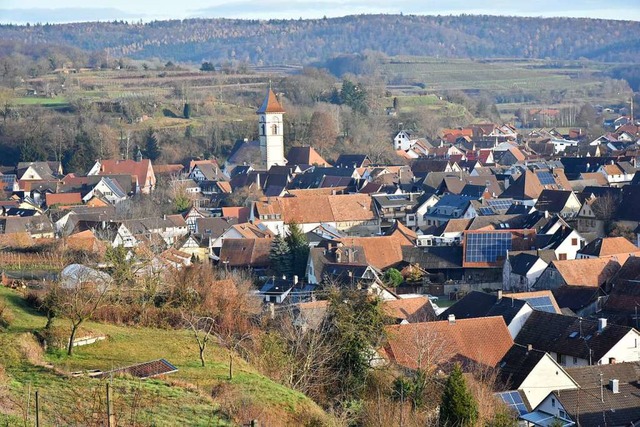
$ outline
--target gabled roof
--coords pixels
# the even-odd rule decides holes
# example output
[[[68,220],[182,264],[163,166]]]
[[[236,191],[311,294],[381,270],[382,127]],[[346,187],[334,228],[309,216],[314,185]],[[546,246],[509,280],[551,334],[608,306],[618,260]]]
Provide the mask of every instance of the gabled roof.
[[[236,142],[227,160],[227,163],[233,165],[254,165],[261,166],[262,160],[259,141],[245,141],[241,140]]]
[[[320,155],[313,147],[309,146],[305,147],[304,146],[300,147],[291,147],[288,152],[286,156],[287,161],[288,165],[307,165],[330,166],[326,160],[320,156]]]
[[[56,205],[73,205],[82,204],[81,194],[76,192],[77,193],[47,193],[45,197],[46,205],[50,207]]]
[[[364,154],[341,154],[335,162],[334,166],[338,168],[357,168],[369,166],[371,162],[368,156]]]
[[[341,222],[341,221],[372,220],[376,218],[371,197],[366,194],[352,194],[348,195],[326,195],[303,197],[282,197],[266,198],[254,203],[255,212],[257,216],[267,215],[277,217],[286,223],[295,222],[300,224],[307,223]]]
[[[567,369],[567,373],[580,385],[579,389],[554,392],[555,397],[574,420],[579,419],[580,426],[622,426],[635,425],[640,419],[640,385],[638,381],[640,374],[640,366],[638,362],[628,363],[607,364]],[[613,393],[609,384],[609,379],[619,379],[619,393]]]
[[[501,198],[512,198],[520,200],[530,200],[537,199],[544,189],[537,176],[532,172],[527,169],[522,175],[499,196]]]
[[[411,323],[428,321],[436,318],[436,314],[430,301],[426,296],[418,296],[417,297],[407,298],[402,298],[394,300],[388,300],[383,303],[383,311],[388,316],[398,320],[405,320]]]
[[[472,291],[466,295],[460,300],[439,315],[439,319],[447,319],[450,314],[455,315],[456,319],[463,319],[496,316],[502,316],[506,324],[510,324],[519,311],[527,304],[526,301],[512,298],[507,298],[503,297],[500,299],[495,295],[476,291]]]
[[[502,297],[507,297],[524,300],[535,310],[538,310],[552,312],[560,314],[561,310],[552,293],[550,290],[544,290],[538,291],[512,293],[504,293]]]
[[[225,239],[220,250],[220,262],[230,267],[251,268],[255,268],[268,267],[270,263],[269,254],[273,239],[246,239]]]
[[[609,259],[577,259],[573,260],[554,260],[548,268],[554,268],[560,275],[567,286],[583,286],[598,287],[611,278],[620,269],[620,265],[617,261]]]
[[[605,327],[602,332],[598,332],[598,321],[569,316],[541,311],[533,311],[516,337],[514,342],[526,346],[531,344],[534,349],[577,357],[595,363],[599,360],[633,328],[610,324]]]
[[[147,175],[149,172],[153,176],[153,168],[149,159],[142,159],[141,161],[127,160],[100,160],[100,166],[99,175],[120,174],[127,174],[137,178],[137,184],[141,187],[148,185],[147,179]]]
[[[509,261],[511,268],[511,272],[518,275],[526,276],[534,265],[540,258],[536,254],[524,252],[521,252],[514,255],[509,254]]]
[[[624,237],[605,237],[603,238],[596,238],[578,251],[578,253],[597,257],[607,257],[619,254],[629,254],[639,252],[640,249]]]
[[[615,219],[620,220],[632,221],[636,222],[640,221],[640,209],[637,207],[640,206],[640,185],[627,185],[622,188],[621,202],[618,204],[618,208],[615,214]]]
[[[513,342],[506,325],[502,317],[485,317],[450,321],[423,322],[389,326],[386,329],[388,342],[380,352],[387,360],[409,369],[430,368],[427,364],[433,363],[438,366],[445,367],[453,363],[462,363],[463,365],[476,364],[493,367],[500,361],[511,347]],[[430,350],[429,358],[425,355]]]
[[[266,96],[262,104],[256,112],[257,114],[272,113],[285,113],[284,109],[279,102],[274,92],[269,88],[267,92]]]
[[[551,213],[560,213],[565,207],[573,194],[573,191],[553,190],[548,190],[546,189],[541,192],[535,205],[536,210],[547,211]]]
[[[415,233],[408,229],[397,221],[394,230],[388,235],[384,236],[362,237],[347,237],[337,240],[343,245],[342,248],[360,248],[367,264],[379,269],[383,269],[400,263],[403,259],[403,247],[413,247],[415,240]]]
[[[519,389],[523,381],[529,376],[531,372],[546,355],[546,352],[534,349],[528,349],[527,346],[515,343],[505,355],[499,364],[500,368],[498,377],[502,386],[509,390],[515,390]]]

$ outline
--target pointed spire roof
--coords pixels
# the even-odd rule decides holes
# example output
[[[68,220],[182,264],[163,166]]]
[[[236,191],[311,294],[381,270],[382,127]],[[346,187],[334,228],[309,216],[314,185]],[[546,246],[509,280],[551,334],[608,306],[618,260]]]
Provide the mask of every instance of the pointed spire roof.
[[[267,94],[260,108],[256,112],[257,114],[272,113],[285,113],[283,108],[277,99],[275,94],[269,86]]]

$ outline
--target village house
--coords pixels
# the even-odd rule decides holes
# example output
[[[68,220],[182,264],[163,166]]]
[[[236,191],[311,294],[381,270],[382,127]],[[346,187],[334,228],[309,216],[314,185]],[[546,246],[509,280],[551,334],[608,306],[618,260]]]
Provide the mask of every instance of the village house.
[[[461,363],[464,369],[469,369],[474,366],[495,367],[509,350],[513,342],[503,318],[499,316],[467,319],[457,319],[452,315],[446,320],[441,321],[413,323],[394,325],[386,327],[387,343],[378,352],[380,358],[379,363],[393,363],[407,370],[426,369],[434,366],[446,372],[456,363]]]
[[[500,289],[496,295],[475,291],[469,293],[439,315],[440,320],[448,319],[448,315],[453,315],[457,319],[464,319],[497,316],[502,316],[513,339],[515,338],[531,313],[534,309],[524,300],[517,299],[510,297],[503,297],[503,293]]]
[[[561,366],[565,367],[635,362],[640,360],[638,348],[640,333],[633,328],[609,324],[606,319],[590,320],[579,317],[569,316],[536,310],[532,312],[515,339],[516,343],[549,353]]]
[[[547,352],[535,349],[531,346],[527,346],[515,343],[505,355],[498,365],[498,381],[502,390],[509,390],[499,394],[510,393],[517,391],[523,393],[530,408],[534,408],[544,400],[550,392],[557,390],[574,390],[579,386],[561,365]]]
[[[579,387],[572,389],[559,389],[551,392],[536,406],[532,412],[519,418],[534,426],[547,426],[554,422],[559,425],[583,427],[608,426],[634,426],[640,421],[640,394],[638,394],[638,378],[640,374],[640,365],[636,363],[619,363],[612,365],[588,366],[572,368],[565,370]]]
[[[640,249],[624,237],[600,237],[593,240],[578,251],[576,255],[576,259],[615,258],[620,264],[624,264],[629,256],[640,256]]]
[[[288,229],[288,224],[294,222],[300,226],[303,232],[307,233],[321,224],[328,224],[337,229],[353,235],[370,236],[380,232],[380,220],[376,215],[371,196],[360,194],[353,194],[349,195],[316,195],[289,197],[267,197],[253,203],[250,219],[253,222],[259,221],[276,234],[284,235]]]
[[[518,292],[527,292],[531,290],[534,284],[551,261],[556,259],[555,253],[549,250],[530,251],[510,252],[503,266],[503,290]]]
[[[137,160],[98,160],[87,174],[88,176],[97,175],[122,174],[130,175],[135,189],[135,193],[149,194],[156,187],[156,179],[151,161],[147,159],[138,158]]]

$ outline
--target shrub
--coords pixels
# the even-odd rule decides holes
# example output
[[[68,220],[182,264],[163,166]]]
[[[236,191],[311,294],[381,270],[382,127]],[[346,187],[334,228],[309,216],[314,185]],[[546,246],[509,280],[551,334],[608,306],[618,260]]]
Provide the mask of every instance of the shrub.
[[[1,301],[0,302],[0,327],[1,329],[5,329],[9,327],[13,321],[14,319],[13,313],[10,310],[5,302]]]

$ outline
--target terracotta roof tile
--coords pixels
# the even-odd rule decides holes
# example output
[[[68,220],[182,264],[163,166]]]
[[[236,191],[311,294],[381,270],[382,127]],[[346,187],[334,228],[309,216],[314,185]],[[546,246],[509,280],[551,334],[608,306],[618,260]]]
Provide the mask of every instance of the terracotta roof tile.
[[[294,222],[299,223],[313,223],[351,221],[367,221],[376,219],[373,207],[371,196],[367,194],[351,194],[349,195],[335,195],[299,197],[279,197],[269,198],[259,201],[255,205],[258,215],[278,215],[286,223]]]
[[[407,320],[409,322],[424,322],[435,318],[435,312],[428,298],[424,296],[417,296],[419,297],[407,298],[402,298],[395,300],[391,300],[383,302],[383,309],[386,315],[395,319]]]
[[[558,272],[562,277],[567,285],[572,286],[586,286],[597,287],[601,286],[604,282],[610,278],[620,269],[620,265],[617,261],[609,259],[577,259],[573,260],[554,260],[551,264]]]
[[[495,316],[460,320],[414,323],[390,326],[386,328],[388,343],[381,352],[385,358],[402,366],[412,369],[425,368],[427,363],[432,363],[442,366],[453,362],[476,363],[490,367],[494,367],[500,361],[513,345],[513,340],[502,317]]]
[[[257,110],[256,114],[271,113],[285,113],[284,109],[279,102],[274,92],[269,88],[266,96],[261,107]]]
[[[56,205],[73,205],[82,204],[81,193],[46,193],[46,204],[50,207]]]

